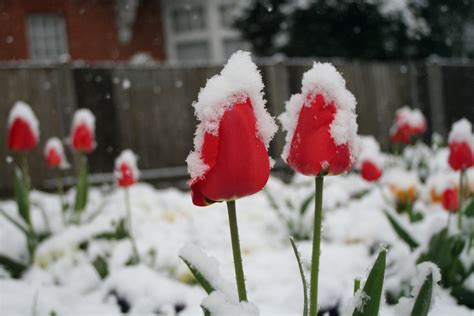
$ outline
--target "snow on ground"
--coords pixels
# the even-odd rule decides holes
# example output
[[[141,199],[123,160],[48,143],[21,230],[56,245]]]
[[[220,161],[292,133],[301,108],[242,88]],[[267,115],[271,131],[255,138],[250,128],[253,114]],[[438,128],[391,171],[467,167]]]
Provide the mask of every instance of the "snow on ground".
[[[254,305],[239,306],[218,291],[210,297],[197,285],[192,283],[191,273],[178,256],[181,248],[190,242],[218,261],[221,278],[236,290],[229,229],[225,204],[219,203],[205,208],[193,207],[189,193],[171,189],[157,190],[147,184],[140,183],[130,188],[134,233],[141,259],[140,265],[126,265],[133,251],[129,239],[116,240],[92,239],[97,234],[110,231],[125,215],[124,190],[104,187],[92,189],[82,225],[63,227],[60,214],[60,201],[58,196],[37,191],[32,192],[33,222],[38,231],[51,230],[55,233],[39,246],[33,267],[19,280],[9,278],[5,272],[0,271],[0,315],[49,315],[53,310],[58,315],[119,315],[123,310],[138,315],[172,315],[193,316],[202,314],[201,302],[210,308],[220,308],[219,303],[228,302],[223,311],[246,310],[253,315]],[[354,278],[365,278],[381,245],[389,244],[385,289],[396,288],[402,279],[410,281],[416,277],[416,257],[396,236],[382,212],[388,206],[377,187],[364,181],[356,173],[345,176],[327,177],[325,183],[323,233],[319,298],[321,310],[344,309],[351,302]],[[249,298],[263,316],[296,316],[302,314],[303,293],[297,264],[288,239],[288,227],[283,220],[292,210],[297,213],[300,203],[313,191],[314,179],[296,174],[289,185],[272,176],[266,189],[281,208],[279,213],[273,209],[267,195],[263,192],[237,201],[237,215]],[[421,194],[415,208],[424,214],[425,219],[410,226],[410,231],[423,243],[432,231],[443,227],[447,220],[447,214],[429,200],[429,194]],[[9,222],[0,216],[0,253],[19,260],[26,260],[27,254],[23,237]],[[456,303],[445,290],[440,289],[430,316],[472,315],[472,311]],[[298,241],[308,279],[310,270],[311,241]],[[109,274],[103,281],[91,264],[100,254],[108,263]],[[313,202],[311,202],[299,229],[311,231]],[[0,205],[7,213],[18,218],[14,201],[2,201]],[[396,307],[383,303],[381,311],[382,316],[398,315]],[[75,194],[71,189],[66,198],[72,202]],[[408,227],[408,220],[401,216],[400,221]],[[446,168],[437,163],[435,170],[441,170]],[[432,160],[439,162],[441,158],[436,157]],[[446,155],[442,150],[437,155]]]

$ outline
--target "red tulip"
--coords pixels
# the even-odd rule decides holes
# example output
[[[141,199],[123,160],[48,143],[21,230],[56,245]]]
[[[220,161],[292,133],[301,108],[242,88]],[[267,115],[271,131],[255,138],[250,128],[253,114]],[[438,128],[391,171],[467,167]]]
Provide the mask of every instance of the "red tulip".
[[[332,65],[315,63],[312,69],[304,74],[303,81],[302,93],[293,96],[286,106],[286,111],[280,118],[284,128],[288,131],[287,142],[282,156],[291,168],[303,174],[314,176],[321,174],[331,174],[336,175],[347,171],[351,168],[356,155],[357,129],[356,117],[354,113],[356,101],[352,94],[346,89],[344,79]]]
[[[472,135],[472,131],[471,124],[466,119],[462,119],[454,123],[451,131],[449,137],[449,153],[448,162],[454,171],[465,170],[470,167],[474,165],[474,136]]]
[[[405,125],[400,126],[396,125],[392,126],[392,127],[390,131],[390,139],[393,144],[399,143],[400,142],[405,144],[409,144],[412,135],[412,131],[410,127],[411,126]]]
[[[139,175],[139,171],[137,167],[136,158],[135,154],[130,150],[124,150],[117,158],[115,162],[115,172],[114,172],[116,180],[118,186],[123,187],[128,187],[136,183],[138,179]]]
[[[72,126],[71,135],[71,143],[73,148],[77,151],[85,153],[89,153],[93,151],[96,147],[95,138],[95,118],[91,111],[87,109],[81,109],[75,112]]]
[[[201,177],[191,181],[192,198],[194,205],[205,206],[217,201],[233,200],[242,197],[254,194],[262,189],[269,178],[270,164],[266,146],[258,135],[255,116],[250,98],[242,102],[237,102],[228,110],[224,114],[219,124],[219,130],[217,136],[205,132],[201,153],[201,159],[208,167],[207,172]]]
[[[447,189],[443,192],[442,200],[442,204],[445,209],[449,212],[457,212],[457,211],[459,207],[459,200],[458,193],[455,189],[451,188]]]
[[[362,164],[360,172],[362,177],[367,181],[375,181],[379,179],[381,177],[382,173],[382,169],[379,168],[376,164],[369,160],[365,160]]]
[[[267,151],[269,143],[277,129],[273,119],[265,109],[265,102],[263,98],[263,81],[257,67],[251,60],[249,53],[240,51],[231,56],[221,73],[208,80],[206,86],[200,91],[197,102],[193,104],[199,123],[194,141],[194,149],[187,158],[188,169],[191,175],[190,185],[193,203],[198,206],[205,206],[215,202],[228,201],[254,194],[262,189],[269,178],[270,166],[270,159]]]
[[[28,151],[33,149],[38,144],[39,136],[38,121],[30,106],[22,101],[17,101],[10,113],[8,123],[8,149],[15,151]]]
[[[48,139],[44,151],[44,156],[49,167],[54,168],[59,168],[66,169],[69,165],[65,157],[63,145],[59,139],[55,137]]]

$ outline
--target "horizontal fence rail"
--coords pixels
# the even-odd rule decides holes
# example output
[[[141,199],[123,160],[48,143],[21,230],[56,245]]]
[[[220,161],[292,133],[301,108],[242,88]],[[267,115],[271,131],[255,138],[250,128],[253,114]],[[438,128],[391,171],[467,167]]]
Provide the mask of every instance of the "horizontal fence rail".
[[[10,193],[12,188],[12,162],[20,158],[6,148],[8,114],[15,101],[22,100],[30,104],[40,120],[41,144],[31,153],[29,160],[33,186],[37,188],[51,188],[51,180],[57,175],[47,168],[42,157],[43,146],[49,137],[57,136],[67,141],[72,115],[77,108],[88,108],[96,115],[96,131],[98,147],[89,158],[94,183],[111,181],[114,159],[122,149],[130,148],[138,154],[145,181],[185,177],[185,159],[191,149],[196,122],[193,112],[192,104],[206,80],[220,71],[221,65],[202,65],[182,66],[101,64],[95,65],[73,64],[43,65],[17,64],[0,64],[0,159],[0,193]],[[343,74],[349,88],[358,99],[357,111],[360,134],[373,134],[384,147],[388,147],[388,132],[396,109],[406,104],[421,109],[429,119],[430,133],[435,131],[445,136],[452,122],[464,116],[474,120],[474,64],[444,61],[436,63],[424,62],[355,62],[333,59],[333,63]],[[276,117],[283,111],[285,103],[292,94],[300,91],[302,74],[312,66],[313,59],[271,59],[258,61],[265,85],[265,95],[270,113]],[[279,130],[269,150],[274,159],[279,157],[284,143],[284,134]],[[69,170],[63,175],[69,184],[73,183],[74,170]],[[68,152],[68,158],[74,162],[74,157]]]

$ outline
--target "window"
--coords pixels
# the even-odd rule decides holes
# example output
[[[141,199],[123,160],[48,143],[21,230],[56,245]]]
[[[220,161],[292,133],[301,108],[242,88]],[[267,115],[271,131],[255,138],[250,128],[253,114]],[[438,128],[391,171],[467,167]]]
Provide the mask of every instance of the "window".
[[[206,28],[206,22],[205,11],[202,6],[195,6],[187,5],[182,7],[174,9],[171,13],[173,30],[177,33],[182,33],[189,32],[195,30],[202,30]]]
[[[67,57],[68,55],[67,40],[64,17],[60,14],[29,14],[27,20],[27,26],[30,54],[31,58],[35,60],[55,60]]]
[[[208,61],[210,58],[209,46],[207,42],[193,42],[191,43],[183,43],[177,44],[176,49],[178,60],[182,62],[199,61]]]
[[[235,18],[235,14],[234,14],[236,7],[237,6],[233,3],[228,3],[230,4],[224,4],[219,7],[220,19],[220,25],[221,25],[227,28],[233,28],[233,23]]]

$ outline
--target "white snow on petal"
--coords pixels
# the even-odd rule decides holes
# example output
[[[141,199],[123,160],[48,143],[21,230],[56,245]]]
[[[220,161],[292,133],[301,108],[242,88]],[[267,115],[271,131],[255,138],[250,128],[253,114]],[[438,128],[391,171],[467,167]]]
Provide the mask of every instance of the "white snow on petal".
[[[331,63],[319,63],[315,62],[312,68],[306,72],[303,76],[301,93],[292,96],[285,106],[285,112],[279,118],[285,131],[287,131],[286,139],[286,143],[281,157],[286,161],[288,157],[295,129],[296,129],[300,112],[303,106],[310,106],[310,103],[305,101],[311,96],[322,95],[327,105],[333,101],[337,109],[335,117],[330,126],[330,133],[336,145],[349,144],[352,161],[355,161],[359,149],[357,133],[358,126],[356,120],[355,108],[357,103],[355,97],[346,87],[346,83],[343,77]]]
[[[188,166],[188,171],[192,179],[198,178],[206,172],[208,167],[201,160],[201,151],[205,133],[209,133],[213,135],[218,135],[219,122],[226,110],[230,109],[235,103],[244,101],[248,96],[251,100],[257,123],[257,136],[261,138],[267,149],[277,129],[274,119],[270,115],[265,108],[266,102],[263,97],[263,90],[264,86],[260,72],[255,64],[251,60],[250,53],[242,51],[238,51],[231,56],[226,64],[220,74],[214,76],[208,80],[204,88],[200,90],[197,101],[192,104],[199,123],[195,133],[194,144],[194,149],[190,154],[186,161]]]
[[[61,162],[60,163],[60,169],[66,169],[70,167],[70,165],[67,160],[65,154],[63,145],[60,139],[56,137],[51,137],[53,138],[48,139],[43,152],[43,153],[46,158],[51,150],[55,150],[56,152],[60,157]]]
[[[80,125],[80,124],[84,124],[89,128],[90,128],[93,133],[95,132],[95,117],[92,112],[88,109],[78,109],[74,114],[74,116],[72,122],[71,134],[72,134],[76,127]]]
[[[426,125],[426,119],[422,113],[419,109],[412,109],[408,106],[404,106],[404,107],[398,109],[395,114],[396,118],[396,125],[401,126],[406,124],[412,128],[421,128]]]
[[[40,134],[39,127],[39,122],[33,111],[30,106],[26,103],[22,101],[17,101],[10,112],[8,120],[8,126],[11,127],[15,120],[19,118],[24,120],[28,124],[36,138],[39,139]]]
[[[403,169],[399,168],[394,168],[385,172],[383,177],[382,182],[390,186],[394,186],[400,190],[406,191],[412,188],[418,189],[421,185],[418,177],[416,173],[412,171],[407,171]]]
[[[439,269],[437,265],[431,262],[422,262],[417,267],[417,274],[416,278],[412,281],[412,293],[411,293],[413,297],[417,297],[422,286],[429,274],[431,273],[433,277],[433,287],[441,280],[441,274]]]
[[[206,298],[202,301],[202,306],[208,310],[212,316],[258,316],[259,312],[258,308],[253,304],[249,302],[242,302],[236,303],[229,299],[226,295],[219,291],[214,291]]]
[[[130,170],[131,174],[131,175],[136,182],[140,176],[140,172],[137,166],[137,157],[132,150],[128,149],[122,151],[120,155],[116,158],[115,163],[115,171],[114,173],[117,180],[122,177],[120,170],[120,166],[123,164],[127,165]]]
[[[466,142],[464,143],[470,144],[471,147],[474,151],[474,147],[472,146],[474,135],[473,137],[472,130],[472,126],[470,122],[465,118],[462,118],[454,123],[450,132],[448,140],[449,143],[461,143]]]

